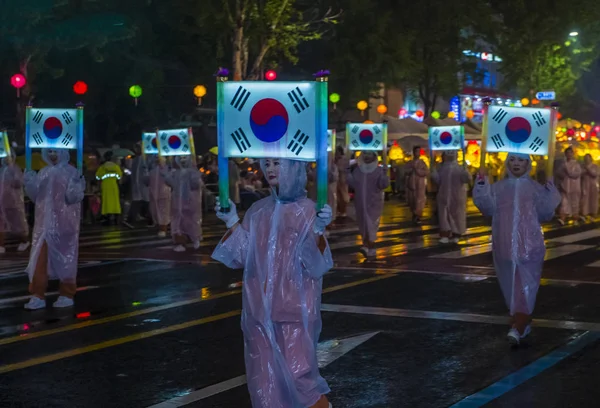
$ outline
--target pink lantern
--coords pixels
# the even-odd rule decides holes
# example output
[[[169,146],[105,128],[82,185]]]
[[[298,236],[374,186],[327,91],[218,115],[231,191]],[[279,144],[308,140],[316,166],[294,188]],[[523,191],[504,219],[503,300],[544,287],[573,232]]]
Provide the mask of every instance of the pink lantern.
[[[20,97],[20,89],[25,86],[27,82],[25,76],[19,73],[20,74],[16,74],[11,77],[11,85],[17,89],[17,97]]]

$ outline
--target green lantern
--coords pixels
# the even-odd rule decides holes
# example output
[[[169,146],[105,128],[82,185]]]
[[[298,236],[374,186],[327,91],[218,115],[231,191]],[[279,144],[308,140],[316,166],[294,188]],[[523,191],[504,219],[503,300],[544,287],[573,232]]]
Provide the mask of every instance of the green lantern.
[[[130,96],[134,98],[135,102],[136,107],[138,103],[138,99],[142,94],[142,87],[138,85],[134,85],[129,88],[129,92]]]
[[[439,119],[441,115],[440,116],[440,112],[436,111],[434,111],[431,113],[431,117],[434,119]]]
[[[340,95],[336,93],[331,93],[329,97],[329,101],[333,104],[333,108],[334,110],[336,109],[336,105],[340,100]]]

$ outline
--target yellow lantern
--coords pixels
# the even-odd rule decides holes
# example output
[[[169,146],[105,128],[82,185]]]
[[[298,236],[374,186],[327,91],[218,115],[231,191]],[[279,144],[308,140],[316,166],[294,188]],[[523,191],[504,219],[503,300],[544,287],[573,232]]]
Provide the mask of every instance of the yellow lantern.
[[[382,115],[384,115],[387,111],[387,106],[383,104],[380,104],[377,108],[377,112]]]
[[[455,113],[453,112],[449,112],[447,116],[448,118],[453,119],[455,118]]]
[[[521,101],[521,104],[524,106],[528,106],[530,102],[531,101],[527,98],[523,98]]]
[[[357,103],[357,109],[361,111],[361,115],[364,115],[364,111],[368,108],[368,104],[367,101],[362,100]]]
[[[197,85],[193,90],[194,95],[198,98],[198,105],[201,105],[201,101],[203,97],[207,94],[207,90],[205,86],[201,85]]]
[[[390,149],[389,153],[388,154],[389,159],[394,161],[403,159],[403,154],[402,149],[397,145],[399,144],[394,143]]]

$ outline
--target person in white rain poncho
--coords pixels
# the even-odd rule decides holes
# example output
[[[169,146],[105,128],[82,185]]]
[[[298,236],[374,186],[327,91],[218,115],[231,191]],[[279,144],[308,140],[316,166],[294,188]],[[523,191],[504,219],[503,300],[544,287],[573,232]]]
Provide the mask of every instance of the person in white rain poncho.
[[[171,199],[171,232],[175,244],[174,251],[179,252],[183,252],[186,250],[184,245],[188,242],[192,243],[194,249],[199,249],[202,238],[202,192],[203,184],[200,173],[195,167],[190,156],[175,156],[173,172],[165,169],[161,173],[167,185],[172,188]]]
[[[518,345],[531,331],[530,323],[540,283],[545,253],[544,238],[540,223],[553,219],[554,212],[561,200],[560,194],[552,182],[548,182],[543,186],[530,178],[531,161],[528,155],[509,153],[506,163],[507,178],[490,185],[481,174],[478,178],[473,193],[474,203],[485,216],[492,217],[492,240],[494,265],[501,289],[514,324],[507,335],[511,344]]]
[[[46,149],[41,154],[47,165],[38,174],[29,170],[25,175],[25,192],[35,204],[35,220],[30,258],[26,271],[30,280],[30,291],[33,296],[25,306],[26,309],[39,309],[46,307],[45,294],[49,279],[60,279],[59,299],[54,303],[54,307],[73,307],[73,298],[76,292],[76,281],[78,260],[81,202],[84,196],[85,181],[75,168],[69,165],[69,151]]]
[[[24,203],[23,186],[23,174],[21,170],[15,162],[13,156],[9,156],[1,159],[0,172],[0,254],[5,253],[4,240],[6,232],[10,233],[19,238],[20,242],[16,251],[23,252],[30,246],[28,239],[29,231],[29,227],[26,220]]]
[[[149,190],[147,185],[144,181],[144,177],[147,172],[147,167],[146,160],[142,154],[142,148],[141,143],[138,143],[134,146],[136,155],[131,164],[131,206],[126,220],[130,223],[146,219],[148,215],[149,195]]]
[[[161,176],[161,172],[167,172],[168,168],[163,157],[155,157],[148,156],[147,161],[149,166],[149,170],[144,179],[145,183],[149,186],[150,212],[154,222],[159,228],[158,237],[166,237],[167,230],[170,223],[171,213],[171,188],[166,183],[164,177]]]
[[[231,210],[225,214],[217,206],[217,216],[225,222],[229,230],[211,256],[231,268],[244,268],[242,325],[245,347],[246,375],[253,408],[326,408],[331,406],[324,395],[330,391],[326,381],[319,375],[316,348],[322,325],[320,312],[323,275],[333,266],[331,252],[324,234],[326,226],[331,222],[331,208],[326,205],[318,214],[315,209],[315,203],[306,197],[306,164],[299,161],[280,159],[261,160],[261,166],[273,194],[253,204],[240,224],[234,204],[230,201]]]
[[[465,234],[466,228],[466,215],[467,185],[471,177],[465,168],[456,163],[456,151],[444,151],[442,157],[443,161],[441,165],[438,169],[434,169],[431,175],[432,180],[438,185],[437,202],[438,214],[440,229],[440,243],[458,242],[461,235]]]

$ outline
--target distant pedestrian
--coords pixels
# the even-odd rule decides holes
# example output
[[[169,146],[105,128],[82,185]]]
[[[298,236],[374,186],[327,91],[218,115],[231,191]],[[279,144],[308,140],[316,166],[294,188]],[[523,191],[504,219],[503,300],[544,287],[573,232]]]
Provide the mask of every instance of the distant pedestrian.
[[[593,163],[592,158],[590,154],[586,154],[584,158],[584,164],[582,168],[581,185],[582,194],[581,201],[581,216],[588,217],[593,220],[596,216],[598,212],[599,198],[599,191],[598,180],[600,173],[597,165]]]
[[[409,207],[413,215],[412,219],[416,224],[420,224],[425,206],[426,202],[426,193],[427,177],[429,174],[429,170],[424,161],[420,159],[421,153],[421,147],[416,145],[413,149],[413,158],[405,167],[405,179],[406,195]]]
[[[100,166],[96,172],[96,179],[100,181],[101,185],[101,195],[102,193],[101,203],[102,207],[101,211],[108,225],[112,220],[116,225],[117,219],[121,214],[119,183],[123,175],[122,171],[119,165],[111,161],[113,155],[111,151],[105,153],[104,158],[105,162]]]
[[[581,188],[581,176],[582,170],[580,165],[576,160],[573,148],[569,147],[564,151],[566,159],[558,169],[558,173],[561,180],[559,187],[562,199],[561,202],[559,222],[564,225],[568,218],[572,218],[576,222],[578,221],[580,214]]]
[[[26,219],[25,210],[23,188],[23,172],[15,162],[15,157],[11,155],[1,159],[0,170],[0,255],[6,252],[4,241],[6,233],[10,233],[19,239],[18,252],[26,251],[30,245],[28,237],[29,235],[29,226]]]

